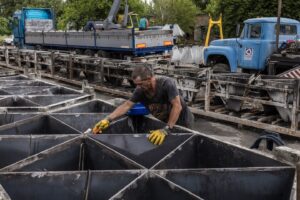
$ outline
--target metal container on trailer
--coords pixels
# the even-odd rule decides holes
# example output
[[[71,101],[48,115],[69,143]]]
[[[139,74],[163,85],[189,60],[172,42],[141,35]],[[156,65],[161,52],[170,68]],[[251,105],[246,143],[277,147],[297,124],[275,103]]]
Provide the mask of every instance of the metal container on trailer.
[[[65,32],[43,32],[42,37],[43,35],[43,43],[38,45],[44,46],[42,45],[58,45],[65,46],[66,44],[66,39]],[[27,42],[27,37],[26,40]]]

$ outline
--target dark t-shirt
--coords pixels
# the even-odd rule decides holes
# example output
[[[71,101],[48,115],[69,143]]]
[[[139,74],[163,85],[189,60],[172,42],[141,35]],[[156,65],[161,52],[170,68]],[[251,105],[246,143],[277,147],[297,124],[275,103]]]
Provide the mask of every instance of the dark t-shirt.
[[[168,122],[170,112],[172,107],[171,102],[179,93],[179,92],[174,81],[167,77],[156,77],[156,88],[155,93],[153,97],[149,97],[141,88],[136,88],[130,100],[135,103],[139,102],[143,104],[148,108],[152,115],[165,122]],[[182,108],[179,118],[176,124],[191,128],[194,119],[192,114],[188,108],[182,97],[180,97]]]

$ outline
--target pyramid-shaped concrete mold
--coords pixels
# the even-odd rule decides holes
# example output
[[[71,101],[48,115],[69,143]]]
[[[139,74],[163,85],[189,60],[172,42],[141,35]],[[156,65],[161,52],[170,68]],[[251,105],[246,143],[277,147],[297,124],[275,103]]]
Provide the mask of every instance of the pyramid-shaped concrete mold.
[[[41,81],[27,80],[1,80],[1,77],[0,80],[0,85],[3,86],[55,86],[55,85]]]
[[[37,96],[25,96],[24,98],[41,106],[48,106],[54,104],[67,102],[72,101],[70,102],[74,101],[74,99],[81,97],[83,97],[83,95],[42,95],[44,96],[41,95]],[[87,100],[89,99],[84,99]]]
[[[150,168],[165,156],[179,145],[192,136],[188,134],[176,134],[168,135],[163,145],[158,146],[151,143],[148,139],[146,134],[135,134],[137,135],[129,134],[119,134],[121,135],[113,134],[101,134],[97,135],[90,136],[92,137],[122,154],[129,158],[146,167],[146,168]]]
[[[46,136],[48,135],[40,136],[27,136],[24,135],[20,136],[1,136],[0,139],[0,168],[2,168],[33,155],[45,150],[58,144],[62,143],[75,137],[76,136],[67,135],[51,136],[53,135]]]
[[[8,97],[0,100],[0,107],[37,107],[40,105],[31,101],[17,96],[12,96],[14,97]]]
[[[28,200],[37,199],[50,200],[54,199],[61,200],[80,200],[84,199],[91,200],[106,200],[108,199],[136,178],[141,175],[142,171],[116,171],[112,173],[108,171],[97,171],[89,172],[83,171],[77,172],[40,172],[8,173],[4,173],[0,174],[0,181],[10,197],[15,200]]]
[[[104,119],[108,114],[109,113],[101,113],[97,114],[93,113],[95,114],[52,114],[50,115],[57,119],[58,119],[63,122],[76,129],[82,132],[84,132],[88,129],[93,127],[96,123],[100,121],[100,119]]]
[[[156,200],[164,200],[168,199],[177,200],[196,200],[203,199],[173,183],[165,179],[149,172],[144,175],[144,176],[140,177],[121,191],[111,198],[111,200],[151,200],[155,199]]]
[[[51,87],[54,88],[56,87],[54,86],[9,86],[11,87],[6,87],[1,89],[8,93],[12,95],[24,95],[29,94],[27,95],[34,94],[39,94],[44,92],[42,91],[49,91]]]
[[[58,113],[108,113],[112,112],[115,108],[113,105],[109,104],[106,102],[99,100],[93,100],[88,102],[87,102],[71,106],[69,108],[58,110],[60,111],[55,111]]]
[[[200,135],[195,135],[187,141],[181,145],[180,145],[163,160],[154,167],[156,169],[183,169],[206,168],[234,168],[253,167],[288,166],[285,164],[277,161],[267,157],[250,151],[242,148],[237,148],[236,146]]]
[[[134,134],[139,133],[143,134],[145,133],[149,134],[151,132],[150,131],[164,128],[166,125],[165,123],[155,119],[150,118],[146,116],[129,116],[131,117],[126,117],[115,121],[102,133],[107,134],[119,134],[121,129],[122,134],[123,133],[127,133]],[[172,133],[186,133],[191,132],[187,129],[186,129],[178,127],[175,127],[172,129]]]
[[[190,170],[174,170],[158,171],[157,173],[163,176],[167,179],[181,186],[199,196],[205,199],[216,200],[222,199],[239,200],[241,199],[246,200],[289,200],[290,198],[291,190],[294,180],[295,169],[290,167],[276,167],[272,168],[255,168],[233,169],[212,169]]]
[[[81,134],[80,132],[64,123],[50,116],[46,115],[39,115],[34,117],[18,121],[18,122],[12,124],[8,124],[0,127],[0,135],[46,135],[51,134],[55,135],[64,134],[64,135],[69,134]]]
[[[90,170],[116,170],[139,169],[143,169],[144,167],[120,154],[116,151],[88,137],[82,136],[78,137],[70,140],[27,158],[4,168],[2,168],[2,171],[67,171]]]
[[[44,89],[38,93],[36,94],[51,95],[77,95],[82,93],[80,92],[79,91],[67,88],[58,86],[54,87],[53,87],[46,89]]]
[[[37,114],[27,114],[29,113],[24,114],[20,113],[22,114],[16,114],[7,113],[3,114],[0,114],[0,127],[4,125],[12,123],[18,121],[25,119],[30,118],[36,115]]]

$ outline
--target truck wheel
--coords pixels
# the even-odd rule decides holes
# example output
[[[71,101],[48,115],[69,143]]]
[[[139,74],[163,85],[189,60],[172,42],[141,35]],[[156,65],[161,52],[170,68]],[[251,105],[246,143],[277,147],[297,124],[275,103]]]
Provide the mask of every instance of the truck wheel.
[[[95,55],[94,54],[93,50],[87,49],[84,51],[84,55],[91,56]]]
[[[230,72],[230,68],[227,64],[221,63],[217,63],[213,65],[212,68],[213,72],[218,72],[216,73],[220,72],[222,73],[226,72]]]
[[[40,45],[36,45],[35,48],[35,50],[39,51],[42,50],[42,46]]]
[[[97,51],[98,56],[101,57],[105,58],[109,58],[110,56],[109,52],[103,51],[104,50],[101,50]]]
[[[75,49],[75,54],[80,55],[82,54],[82,50],[80,49]]]

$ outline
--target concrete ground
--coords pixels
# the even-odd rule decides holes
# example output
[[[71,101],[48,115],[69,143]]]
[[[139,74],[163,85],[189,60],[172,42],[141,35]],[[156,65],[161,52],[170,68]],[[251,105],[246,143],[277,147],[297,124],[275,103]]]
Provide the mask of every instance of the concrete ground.
[[[223,122],[210,119],[205,119],[200,117],[196,117],[195,121],[195,125],[194,129],[200,132],[216,137],[216,138],[249,148],[256,140],[260,136],[264,134],[262,130],[256,129],[251,127],[247,127],[243,126],[242,128],[238,128],[237,124],[232,124],[227,122]],[[281,135],[282,140],[284,141],[285,145],[291,148],[300,150],[300,139],[297,139]],[[265,148],[265,141],[262,141],[260,149],[268,152]]]

